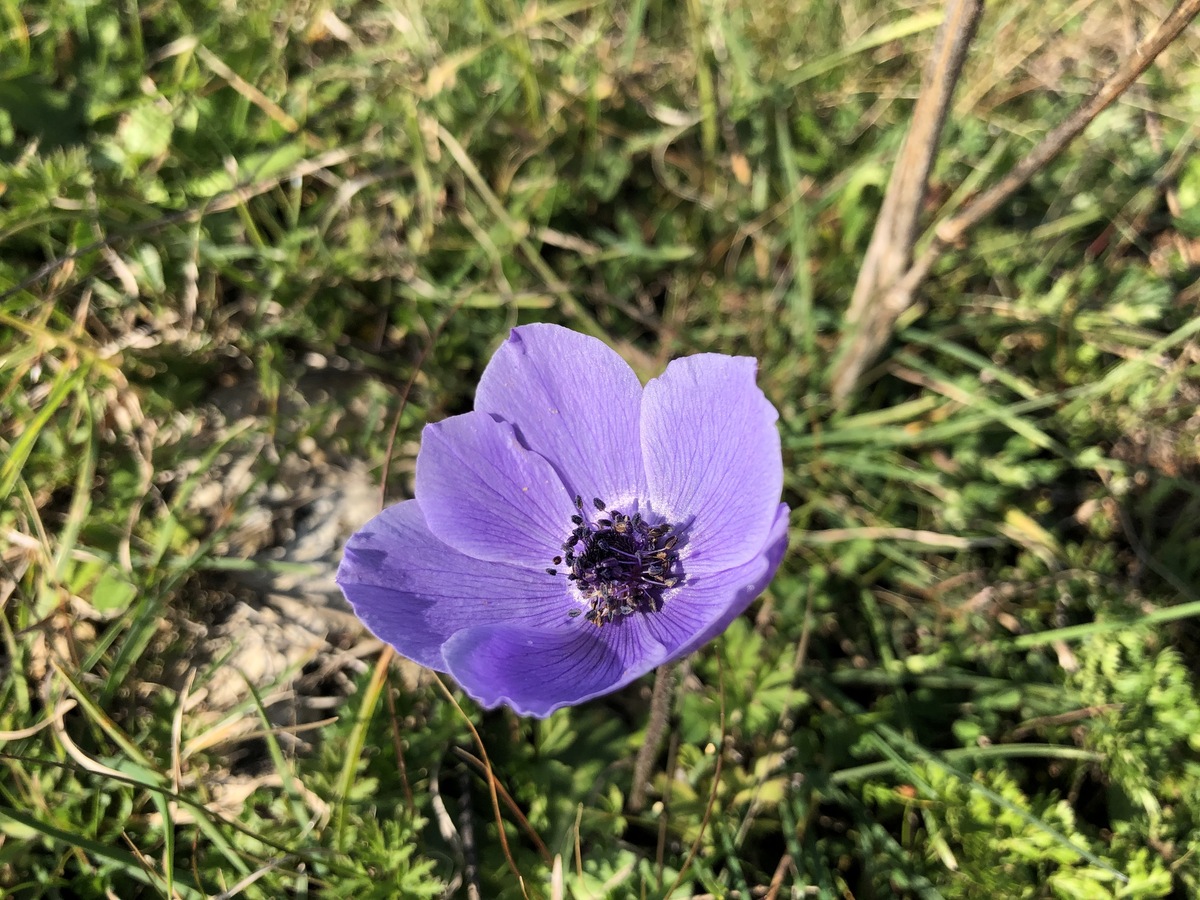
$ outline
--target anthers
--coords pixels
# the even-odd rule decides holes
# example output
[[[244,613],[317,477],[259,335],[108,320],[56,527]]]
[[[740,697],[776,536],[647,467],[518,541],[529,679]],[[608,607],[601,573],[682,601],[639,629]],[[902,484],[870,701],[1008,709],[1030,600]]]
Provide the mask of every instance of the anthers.
[[[571,516],[572,529],[562,547],[563,555],[553,558],[554,567],[565,566],[567,579],[573,583],[588,606],[583,613],[586,619],[599,627],[630,614],[657,612],[662,608],[664,590],[676,586],[682,579],[677,550],[679,536],[670,524],[649,525],[638,512],[630,516],[607,506],[600,498],[593,498],[592,505],[599,517],[590,523],[585,520],[583,498],[577,495],[573,500],[578,514]],[[546,568],[549,575],[559,575],[558,568]],[[569,614],[573,619],[582,613],[573,609]]]

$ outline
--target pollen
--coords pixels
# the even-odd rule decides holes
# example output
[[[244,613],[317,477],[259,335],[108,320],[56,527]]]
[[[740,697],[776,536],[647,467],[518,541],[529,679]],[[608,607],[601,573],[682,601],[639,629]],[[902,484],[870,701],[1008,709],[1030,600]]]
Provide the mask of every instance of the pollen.
[[[679,584],[683,577],[676,548],[680,538],[673,525],[665,523],[651,525],[638,512],[630,516],[619,510],[610,508],[599,498],[593,498],[592,507],[604,517],[588,522],[583,517],[584,505],[581,497],[575,497],[577,513],[571,517],[572,528],[562,546],[563,554],[552,561],[564,567],[563,575],[572,583],[587,606],[584,617],[599,627],[635,613],[652,613],[662,609],[664,591]],[[547,569],[547,574],[556,575],[559,570]],[[573,610],[573,618],[581,613]]]

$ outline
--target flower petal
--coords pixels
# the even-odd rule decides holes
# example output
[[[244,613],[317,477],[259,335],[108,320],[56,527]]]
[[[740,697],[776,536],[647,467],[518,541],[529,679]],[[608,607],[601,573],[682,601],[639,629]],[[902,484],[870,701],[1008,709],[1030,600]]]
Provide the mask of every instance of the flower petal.
[[[376,636],[419,664],[445,672],[441,646],[455,633],[465,628],[493,622],[509,622],[551,629],[572,624],[567,612],[579,606],[569,594],[566,579],[499,562],[483,562],[452,549],[431,534],[417,502],[410,500],[384,510],[350,538],[336,578],[356,614]]]
[[[755,384],[756,361],[752,358],[702,354],[672,361],[662,376],[646,384],[642,408],[642,442],[651,502],[656,513],[685,528],[689,546],[681,556],[687,575],[724,571],[746,562],[761,550],[773,525],[782,488],[782,462],[776,411]]]
[[[787,541],[788,507],[780,503],[767,543],[759,555],[739,568],[702,577],[677,592],[659,613],[629,616],[600,628],[576,618],[576,627],[546,629],[535,624],[511,622],[484,624],[458,631],[443,648],[446,669],[475,700],[489,709],[505,703],[520,714],[543,717],[562,707],[578,704],[622,688],[665,662],[681,658],[721,633],[765,589],[783,556]]]
[[[578,619],[578,628],[553,631],[509,623],[487,625],[460,631],[443,648],[448,671],[471,697],[488,709],[506,703],[519,714],[544,717],[562,707],[577,704],[622,687],[659,665],[666,657],[666,649],[643,633],[629,630],[614,644],[602,628]]]
[[[507,562],[542,569],[548,566],[572,528],[571,517],[576,511],[570,496],[546,459],[522,446],[510,425],[478,411],[443,420],[425,427],[416,466],[416,495],[430,532],[443,542],[477,559]]]
[[[787,548],[789,507],[785,504],[779,504],[765,547],[747,563],[723,572],[690,576],[658,613],[643,616],[643,623],[650,636],[668,648],[670,660],[682,658],[722,633],[768,586]]]
[[[586,502],[597,496],[612,505],[645,496],[646,481],[642,463],[639,424],[642,388],[636,375],[621,357],[599,340],[555,325],[535,324],[515,328],[490,361],[481,378],[476,394],[475,410],[493,414],[515,425],[524,444],[552,462],[572,497],[580,494]]]

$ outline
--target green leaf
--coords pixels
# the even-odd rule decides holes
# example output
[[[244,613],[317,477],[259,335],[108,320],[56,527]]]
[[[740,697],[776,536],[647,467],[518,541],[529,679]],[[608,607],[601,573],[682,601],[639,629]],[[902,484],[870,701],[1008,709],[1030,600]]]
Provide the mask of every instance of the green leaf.
[[[123,612],[137,595],[137,587],[123,576],[119,571],[111,568],[105,570],[93,588],[91,597],[93,606],[101,613]]]

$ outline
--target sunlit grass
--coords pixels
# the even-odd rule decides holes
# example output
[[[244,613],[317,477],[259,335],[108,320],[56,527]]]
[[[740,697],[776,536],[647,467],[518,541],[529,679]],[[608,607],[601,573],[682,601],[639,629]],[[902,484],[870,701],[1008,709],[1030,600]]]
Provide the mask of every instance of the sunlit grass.
[[[1200,893],[1198,433],[1195,128],[1197,39],[1189,33],[1131,94],[938,267],[852,403],[837,409],[828,391],[844,313],[940,14],[940,4],[563,2],[79,4],[53,0],[7,9],[0,92],[0,893],[17,897],[132,896],[559,897],[765,896],[1190,896]],[[650,682],[538,722],[451,704],[429,677],[382,652],[328,601],[335,540],[386,497],[408,497],[421,425],[468,408],[480,368],[512,324],[550,320],[604,337],[650,378],[673,356],[708,350],[757,356],[762,386],[780,412],[793,540],[779,577],[746,617],[680,669],[670,728],[638,812],[626,807],[648,715]],[[1052,126],[1166,9],[1055,2],[992,5],[983,18],[934,174],[927,220],[961,207]]]

